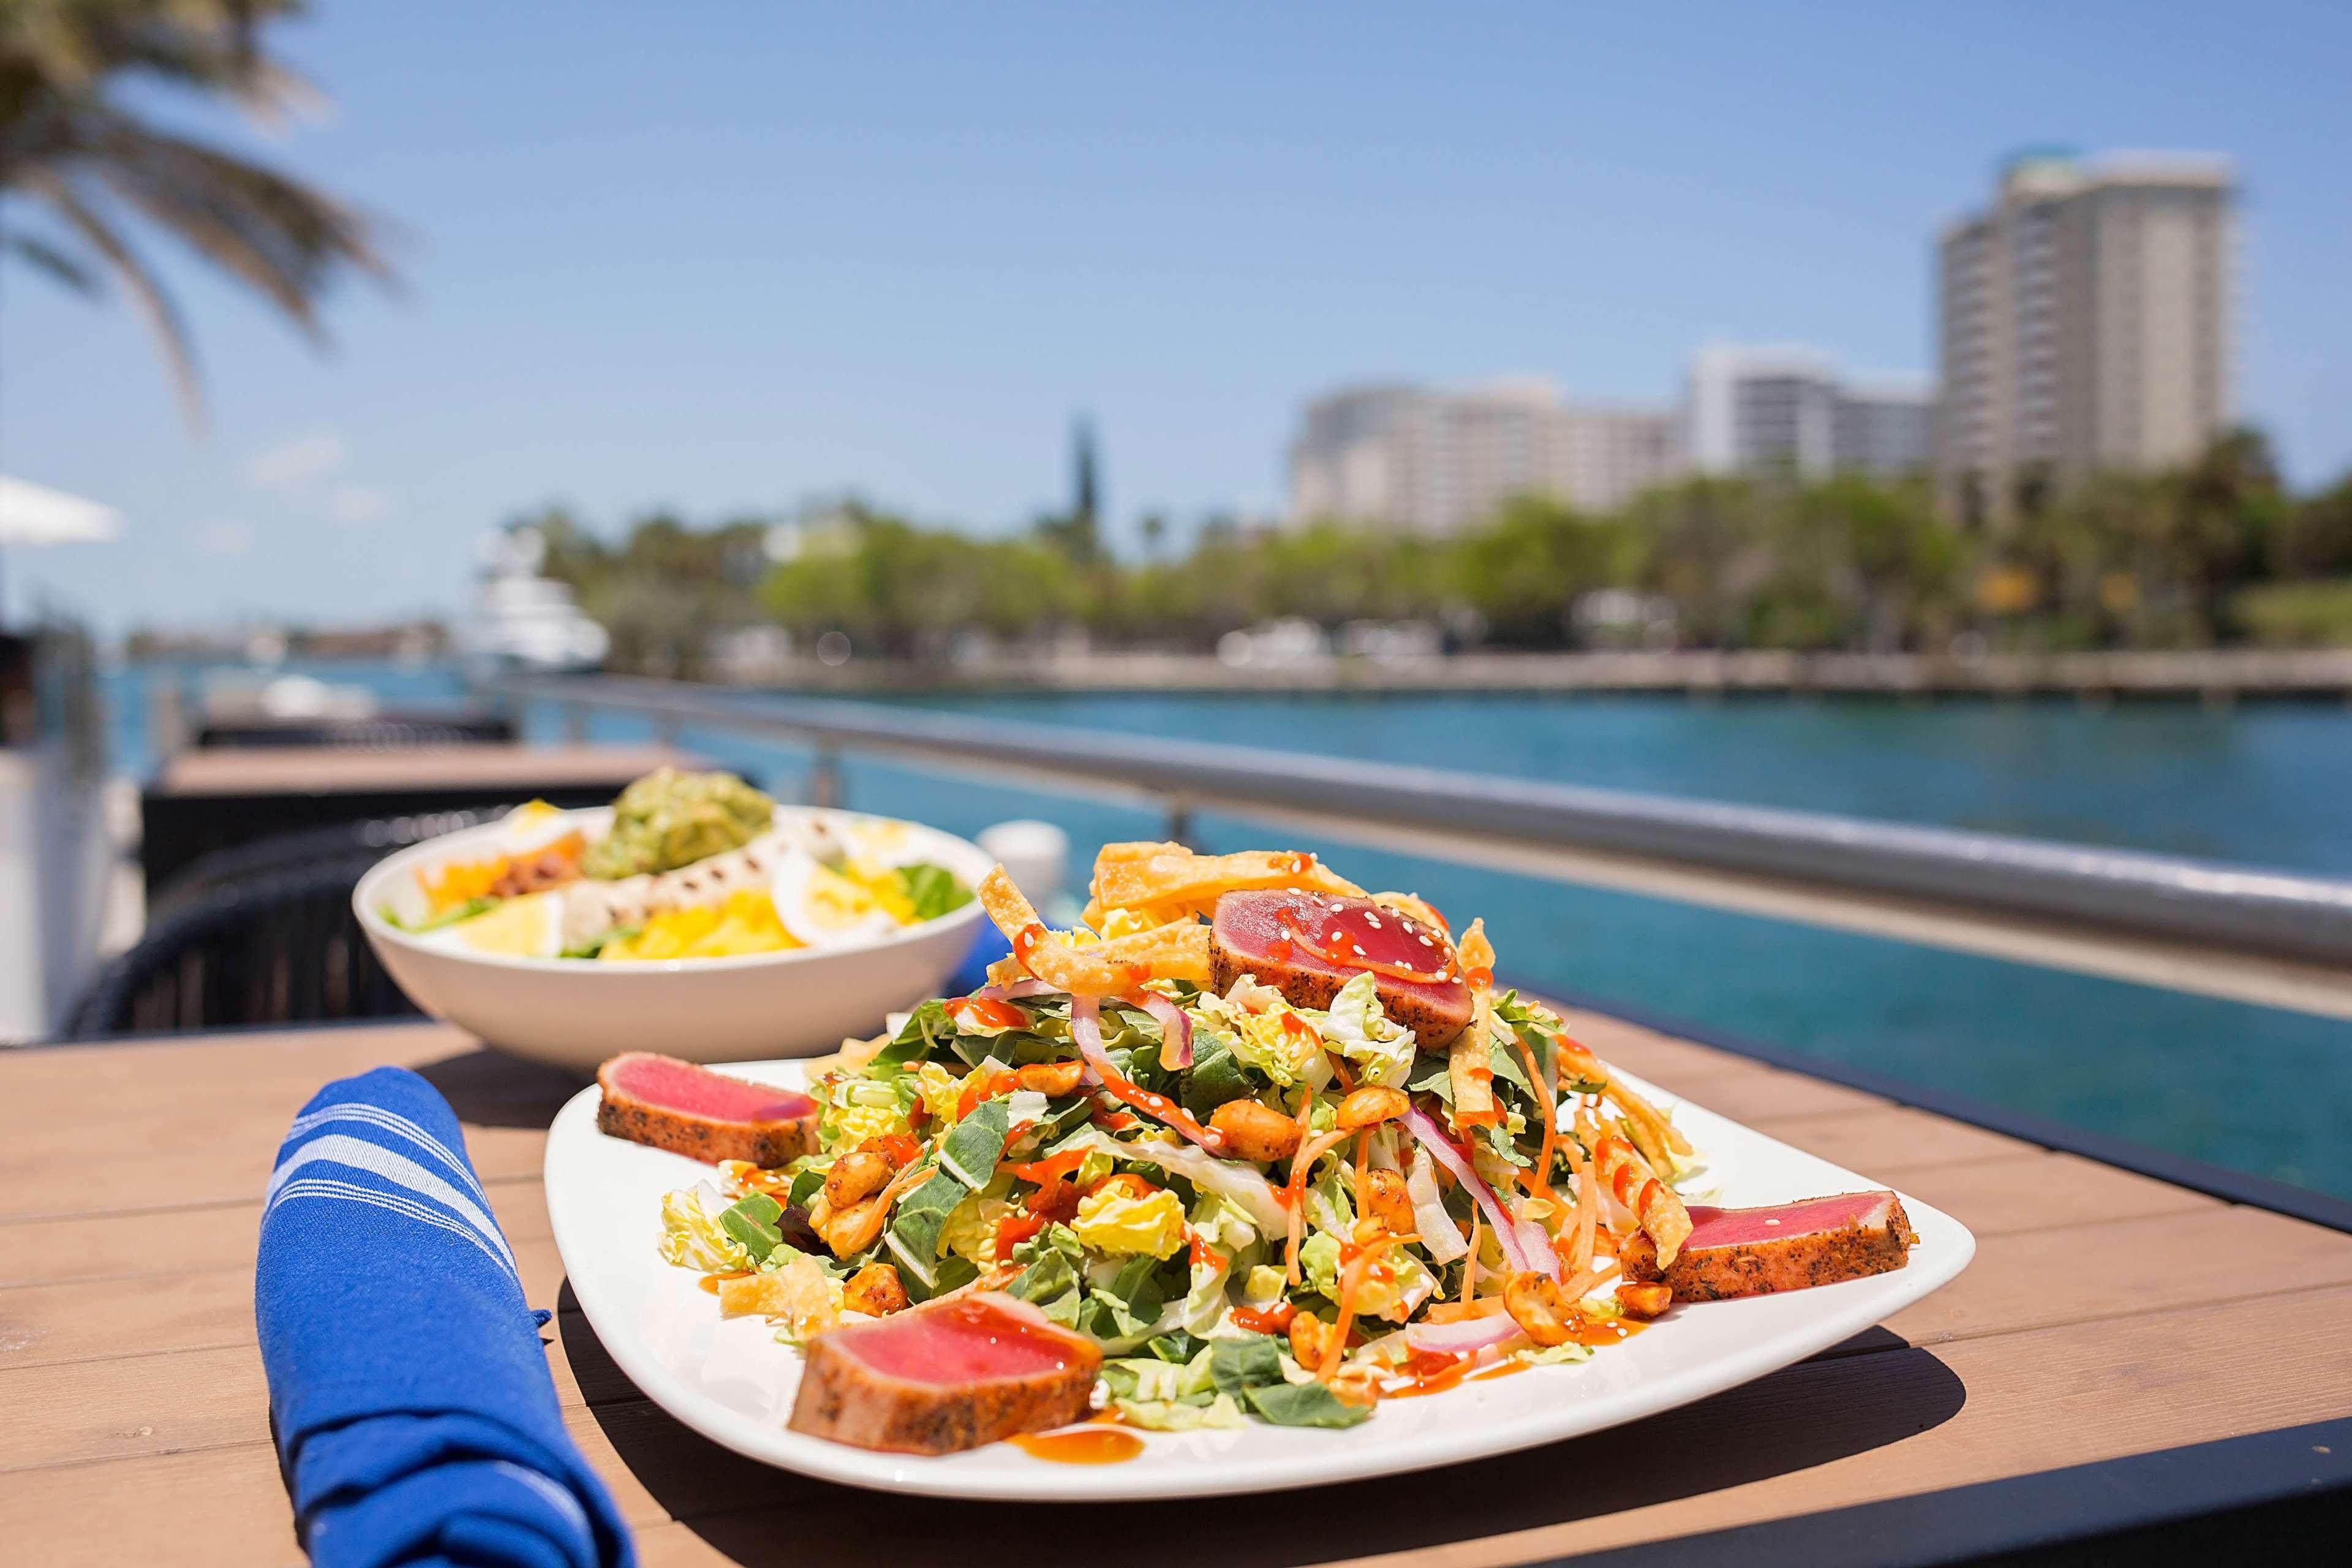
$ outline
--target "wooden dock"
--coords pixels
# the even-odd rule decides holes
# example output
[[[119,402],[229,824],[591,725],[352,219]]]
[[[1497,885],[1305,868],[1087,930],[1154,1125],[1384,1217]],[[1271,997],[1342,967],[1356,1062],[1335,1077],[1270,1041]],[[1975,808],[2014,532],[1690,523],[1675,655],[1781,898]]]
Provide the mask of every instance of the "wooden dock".
[[[1629,1427],[1428,1476],[1223,1501],[1122,1506],[1114,1534],[1122,1564],[1381,1563],[1465,1568],[1622,1552],[1645,1564],[1955,1561],[2284,1497],[2336,1509],[2352,1494],[2352,1237],[1601,1016],[1571,1013],[1578,1032],[1607,1058],[1712,1109],[1942,1206],[1974,1230],[1981,1250],[1958,1280],[1879,1328],[1746,1387]],[[456,1105],[533,1304],[558,1309],[548,1352],[571,1431],[614,1489],[647,1564],[965,1562],[979,1565],[1103,1560],[1104,1511],[886,1499],[761,1468],[680,1427],[619,1373],[566,1292],[540,1186],[544,1129],[572,1083],[488,1053],[444,1026],[416,1025],[225,1035],[0,1055],[0,1540],[24,1563],[299,1563],[272,1446],[250,1300],[260,1198],[284,1127],[322,1081],[386,1062],[418,1067]]]

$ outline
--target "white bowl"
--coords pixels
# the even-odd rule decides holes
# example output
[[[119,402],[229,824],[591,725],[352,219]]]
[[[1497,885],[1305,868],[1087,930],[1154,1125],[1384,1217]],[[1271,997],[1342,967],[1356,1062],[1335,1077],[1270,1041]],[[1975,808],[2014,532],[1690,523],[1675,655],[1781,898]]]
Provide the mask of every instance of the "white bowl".
[[[404,992],[426,1013],[475,1033],[487,1044],[519,1056],[587,1073],[618,1052],[643,1048],[701,1063],[819,1055],[882,1027],[885,1016],[931,996],[972,946],[983,912],[977,900],[937,919],[866,942],[727,958],[622,963],[503,956],[434,945],[392,925],[382,915],[387,903],[407,919],[425,912],[417,869],[449,860],[484,858],[501,829],[493,823],[428,840],[395,853],[368,870],[353,890],[353,908],[379,959]],[[993,863],[968,840],[910,824],[926,856],[973,887]],[[779,805],[778,819],[860,820],[860,814]],[[566,813],[582,826],[603,826],[610,807]]]

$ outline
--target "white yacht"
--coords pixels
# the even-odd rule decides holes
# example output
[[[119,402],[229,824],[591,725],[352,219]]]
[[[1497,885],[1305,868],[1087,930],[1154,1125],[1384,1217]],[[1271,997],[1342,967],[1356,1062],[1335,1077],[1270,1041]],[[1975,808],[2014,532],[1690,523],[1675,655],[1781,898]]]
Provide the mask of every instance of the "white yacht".
[[[538,574],[544,556],[544,541],[534,528],[491,534],[483,546],[484,565],[469,617],[456,629],[455,643],[461,658],[472,669],[560,672],[597,668],[607,653],[610,640],[605,629],[581,610],[569,585]]]

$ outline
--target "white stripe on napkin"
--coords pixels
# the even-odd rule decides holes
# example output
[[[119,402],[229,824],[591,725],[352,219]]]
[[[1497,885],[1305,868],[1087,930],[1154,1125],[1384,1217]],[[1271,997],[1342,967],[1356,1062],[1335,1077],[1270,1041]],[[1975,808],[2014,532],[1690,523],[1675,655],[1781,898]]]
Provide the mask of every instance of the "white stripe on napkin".
[[[363,1170],[443,1205],[466,1219],[519,1278],[519,1269],[495,1222],[467,1195],[414,1161],[374,1143],[344,1134],[327,1134],[313,1139],[288,1153],[271,1176],[264,1212],[291,1174],[305,1164],[325,1160]]]
[[[320,1125],[338,1120],[363,1122],[401,1136],[435,1156],[487,1205],[487,1195],[466,1162],[415,1121],[386,1109],[365,1101],[341,1101],[297,1118],[289,1131],[285,1142],[289,1142]]]
[[[387,1209],[455,1234],[477,1247],[493,1263],[515,1277],[511,1261],[494,1250],[475,1229],[423,1203],[350,1183],[322,1178],[304,1178],[287,1184],[272,1200],[269,1208],[303,1197],[362,1203]]]
[[[560,1512],[577,1531],[583,1542],[593,1551],[594,1534],[585,1510],[572,1493],[546,1476],[512,1461],[499,1459],[489,1461],[490,1468],[511,1476],[539,1494]]]

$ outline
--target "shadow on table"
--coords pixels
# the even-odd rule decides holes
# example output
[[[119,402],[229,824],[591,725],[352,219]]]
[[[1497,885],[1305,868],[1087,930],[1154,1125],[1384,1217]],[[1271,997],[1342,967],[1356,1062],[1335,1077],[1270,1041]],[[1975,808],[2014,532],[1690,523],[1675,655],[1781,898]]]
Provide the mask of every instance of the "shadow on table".
[[[1887,1333],[1875,1354],[1866,1336],[1747,1386],[1622,1428],[1460,1466],[1344,1485],[1234,1498],[1118,1505],[1117,1553],[1123,1564],[1276,1564],[1372,1555],[1570,1522],[1769,1479],[1898,1442],[1949,1421],[1965,1405],[1966,1386],[1943,1363]],[[612,1362],[565,1283],[557,1317],[567,1357],[604,1435],[642,1485],[668,1513],[725,1555],[747,1564],[808,1561],[805,1531],[823,1530],[827,1562],[894,1565],[948,1554],[971,1568],[1034,1568],[1039,1561],[1090,1561],[1103,1553],[1107,1515],[1098,1508],[929,1500],[861,1491],[764,1467],[698,1436],[642,1396]]]
[[[462,1121],[478,1125],[545,1130],[562,1106],[590,1080],[587,1076],[513,1058],[483,1047],[420,1066],[415,1070],[448,1100]]]

